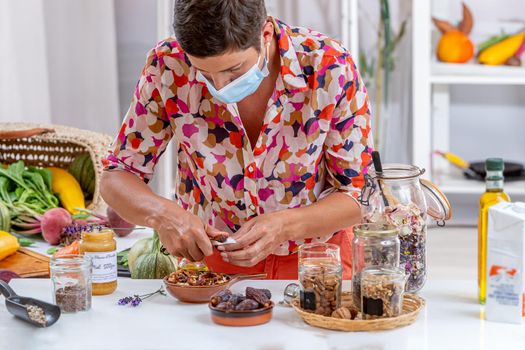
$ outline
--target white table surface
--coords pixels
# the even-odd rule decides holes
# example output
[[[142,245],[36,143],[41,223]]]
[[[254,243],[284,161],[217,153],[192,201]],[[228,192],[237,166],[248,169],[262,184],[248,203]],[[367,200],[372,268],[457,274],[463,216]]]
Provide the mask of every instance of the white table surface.
[[[259,349],[263,350],[278,349],[440,349],[525,349],[525,325],[517,325],[487,322],[479,318],[483,308],[475,302],[476,285],[474,281],[448,280],[430,280],[421,294],[428,302],[415,324],[397,330],[369,333],[349,333],[319,329],[306,325],[291,308],[276,305],[272,321],[267,324],[253,327],[239,328],[224,327],[212,323],[207,305],[182,304],[169,296],[155,296],[136,308],[117,305],[117,300],[127,295],[148,293],[157,289],[161,284],[161,280],[142,280],[120,279],[117,291],[112,295],[93,298],[93,305],[91,311],[72,314],[63,314],[56,324],[46,329],[36,328],[8,314],[2,300],[0,307],[0,349],[205,349]],[[51,281],[46,279],[18,279],[11,282],[12,287],[20,294],[52,301]],[[283,288],[290,281],[244,281],[234,286],[234,290],[242,291],[247,285],[268,288],[272,291],[274,302],[281,300]]]

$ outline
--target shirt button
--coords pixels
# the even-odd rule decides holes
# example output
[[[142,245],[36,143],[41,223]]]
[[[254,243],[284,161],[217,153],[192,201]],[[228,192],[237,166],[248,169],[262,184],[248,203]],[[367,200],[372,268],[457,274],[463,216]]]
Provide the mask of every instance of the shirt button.
[[[254,204],[250,204],[249,207],[249,209],[253,211],[254,213],[256,210],[256,208]]]

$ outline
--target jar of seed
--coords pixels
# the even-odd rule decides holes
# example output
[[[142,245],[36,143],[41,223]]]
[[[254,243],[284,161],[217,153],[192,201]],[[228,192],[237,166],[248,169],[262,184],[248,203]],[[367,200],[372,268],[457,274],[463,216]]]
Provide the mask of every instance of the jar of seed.
[[[52,257],[50,261],[50,276],[54,286],[53,300],[56,305],[60,307],[61,311],[67,313],[73,313],[79,311],[86,311],[91,308],[92,288],[91,278],[92,268],[91,259],[80,255],[64,255],[59,257]]]
[[[361,303],[361,271],[367,267],[374,266],[398,268],[400,263],[400,241],[398,236],[399,232],[395,226],[391,225],[375,223],[361,224],[353,226],[354,238],[352,244],[352,289],[353,303],[357,309],[360,309]]]
[[[371,319],[391,317],[395,317],[402,314],[403,302],[403,298],[407,276],[402,268],[394,268],[396,269],[375,266],[366,268],[361,271],[361,308],[363,319]]]
[[[340,249],[337,245],[325,243],[313,243],[302,245],[299,250],[299,262],[300,304],[301,308],[306,311],[326,316],[330,316],[340,305],[342,276],[342,266],[340,256]]]

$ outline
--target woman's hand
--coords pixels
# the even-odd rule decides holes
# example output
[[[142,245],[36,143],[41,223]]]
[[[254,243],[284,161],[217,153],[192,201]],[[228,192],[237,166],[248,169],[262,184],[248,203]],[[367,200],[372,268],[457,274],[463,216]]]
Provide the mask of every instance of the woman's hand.
[[[232,236],[237,243],[220,246],[218,248],[224,261],[239,266],[243,266],[247,267],[252,266],[263,260],[274,251],[282,243],[288,240],[291,226],[291,219],[293,210],[287,210],[258,216],[247,222]]]
[[[170,254],[177,257],[183,257],[191,261],[201,261],[205,256],[209,256],[213,254],[213,248],[208,234],[216,234],[216,230],[206,225],[196,216],[186,211],[174,203],[167,203],[161,214],[151,219],[152,222],[150,226],[157,230],[161,241],[163,245]]]

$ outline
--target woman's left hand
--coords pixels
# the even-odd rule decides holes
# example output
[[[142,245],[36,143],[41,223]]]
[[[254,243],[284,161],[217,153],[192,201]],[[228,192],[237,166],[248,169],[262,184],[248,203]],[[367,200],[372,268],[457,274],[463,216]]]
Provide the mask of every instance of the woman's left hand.
[[[290,218],[291,210],[286,210],[258,216],[245,223],[232,237],[236,240],[236,243],[221,246],[217,249],[221,250],[221,255],[224,261],[239,266],[250,267],[265,259],[269,255],[282,243],[289,239]]]

